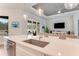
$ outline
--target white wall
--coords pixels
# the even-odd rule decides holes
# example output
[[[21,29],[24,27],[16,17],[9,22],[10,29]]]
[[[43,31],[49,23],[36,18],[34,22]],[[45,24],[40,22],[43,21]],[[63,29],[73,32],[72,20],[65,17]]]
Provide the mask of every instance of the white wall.
[[[21,12],[21,10],[13,9],[8,9],[4,8],[6,9],[0,9],[0,16],[9,16],[9,34],[21,34],[22,30],[21,32],[21,27],[15,29],[11,27],[11,22],[14,21],[19,21],[21,23],[22,19]],[[21,26],[22,24],[19,25]]]
[[[79,27],[78,24],[79,16],[79,12],[75,14],[74,15],[74,20],[75,18],[74,23],[74,33],[77,37],[79,32],[78,27]]]
[[[71,12],[69,12],[56,15],[53,15],[49,17],[49,21],[47,21],[48,26],[50,30],[57,30],[55,29],[54,29],[52,23],[59,22],[65,22],[67,24],[65,26],[67,27],[64,29],[60,29],[62,30],[58,29],[59,32],[59,30],[62,31],[66,31],[71,30],[69,31],[74,32],[74,35],[77,36],[78,36],[79,30],[78,29],[79,25],[78,27],[79,14],[79,10]]]
[[[40,27],[40,31],[42,32],[43,31],[41,27],[43,25],[45,25],[45,19],[41,17],[39,17],[35,15],[28,12],[27,14],[27,11],[26,11],[19,9],[13,9],[3,8],[1,9],[0,7],[0,16],[9,16],[9,35],[21,35],[19,34],[23,35],[21,34],[27,34],[25,33],[27,29],[26,30],[27,21],[30,17],[31,18],[34,20],[35,20],[39,21],[41,26]],[[11,24],[12,22],[13,21],[18,21],[20,23],[19,28],[12,28]],[[23,18],[23,14],[25,14],[29,15],[29,18],[26,19]],[[38,19],[39,19],[40,20],[38,20]]]
[[[65,32],[69,31],[74,32],[74,28],[73,24],[74,26],[73,22],[74,24],[73,20],[73,16],[72,15],[66,16],[63,17],[63,14],[61,18],[60,16],[58,16],[55,18],[50,19],[48,23],[49,26],[48,26],[50,30],[59,31],[63,32],[64,30],[64,32],[67,31]],[[63,29],[54,29],[54,23],[62,23],[60,22],[65,22],[65,28]]]
[[[21,22],[23,22],[23,26],[21,27],[23,27],[22,32],[23,30],[23,34],[26,34],[27,26],[26,27],[27,23],[27,20],[31,20],[35,21],[40,22],[40,33],[43,32],[42,26],[45,26],[46,24],[46,19],[43,17],[38,16],[31,13],[29,13],[25,11],[24,10],[24,15],[25,13],[28,17],[25,19],[23,19],[25,20]]]

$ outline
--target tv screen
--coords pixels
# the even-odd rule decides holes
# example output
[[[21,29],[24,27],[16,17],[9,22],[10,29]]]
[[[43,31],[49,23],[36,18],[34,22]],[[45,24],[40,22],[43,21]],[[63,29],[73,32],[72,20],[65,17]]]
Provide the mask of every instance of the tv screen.
[[[54,23],[54,28],[57,29],[61,29],[65,28],[65,23]]]

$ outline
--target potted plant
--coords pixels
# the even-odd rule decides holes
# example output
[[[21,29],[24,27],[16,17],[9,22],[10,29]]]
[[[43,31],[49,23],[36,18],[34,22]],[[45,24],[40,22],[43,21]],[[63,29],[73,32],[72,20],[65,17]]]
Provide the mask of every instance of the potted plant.
[[[44,31],[47,33],[49,33],[49,30],[47,26],[44,28]]]

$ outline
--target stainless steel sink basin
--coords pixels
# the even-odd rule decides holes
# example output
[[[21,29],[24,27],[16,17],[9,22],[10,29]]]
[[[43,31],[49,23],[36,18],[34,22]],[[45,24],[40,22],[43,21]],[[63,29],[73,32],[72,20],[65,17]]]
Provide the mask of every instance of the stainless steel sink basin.
[[[44,47],[49,44],[49,42],[45,42],[37,40],[31,39],[27,40],[25,40],[22,42],[30,43],[30,44],[38,46],[43,48]]]

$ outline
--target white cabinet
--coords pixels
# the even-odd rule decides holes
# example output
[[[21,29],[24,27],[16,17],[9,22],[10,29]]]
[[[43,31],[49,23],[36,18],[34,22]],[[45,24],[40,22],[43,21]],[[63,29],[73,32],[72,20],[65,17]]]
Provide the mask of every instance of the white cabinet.
[[[0,36],[0,45],[4,44],[4,41],[3,36]]]
[[[44,56],[45,54],[36,50],[30,48],[22,45],[20,44],[16,44],[16,56]]]
[[[25,51],[25,50],[20,47],[17,47],[16,50],[16,56],[29,56],[29,53]]]
[[[27,33],[30,32],[28,31],[33,32],[35,29],[36,33],[39,33],[40,29],[40,22],[32,20],[28,20],[27,23]]]

